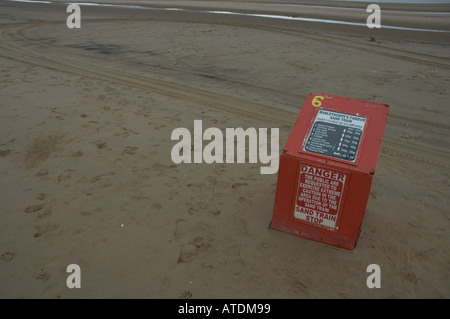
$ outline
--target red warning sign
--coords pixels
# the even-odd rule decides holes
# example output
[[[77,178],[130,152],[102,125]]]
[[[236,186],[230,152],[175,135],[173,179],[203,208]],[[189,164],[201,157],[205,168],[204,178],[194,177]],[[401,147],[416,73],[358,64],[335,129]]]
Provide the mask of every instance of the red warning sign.
[[[338,230],[337,222],[339,209],[347,175],[333,170],[309,166],[305,165],[301,165],[298,184],[296,202],[294,213],[294,217],[316,225],[323,226],[331,230]]]

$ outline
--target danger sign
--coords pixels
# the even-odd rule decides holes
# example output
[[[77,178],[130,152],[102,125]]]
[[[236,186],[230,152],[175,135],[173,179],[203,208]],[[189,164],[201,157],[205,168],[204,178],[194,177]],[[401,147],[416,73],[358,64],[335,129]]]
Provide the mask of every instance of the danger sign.
[[[325,169],[305,165],[301,165],[294,214],[295,218],[318,225],[326,227],[332,230],[337,230],[336,224],[341,200],[346,178],[346,174]]]

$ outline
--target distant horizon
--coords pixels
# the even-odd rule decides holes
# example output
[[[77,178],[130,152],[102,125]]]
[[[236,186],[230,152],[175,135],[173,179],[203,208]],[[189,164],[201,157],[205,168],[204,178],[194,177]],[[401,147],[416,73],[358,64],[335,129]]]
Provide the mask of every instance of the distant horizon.
[[[356,2],[368,2],[376,4],[379,3],[395,3],[414,4],[450,4],[450,0],[399,0],[376,0],[378,1],[372,0],[329,0],[331,1],[335,1]]]
[[[327,0],[325,1],[338,2],[364,2],[377,4],[378,3],[394,3],[415,4],[450,4],[450,0]],[[8,0],[6,1],[28,2],[54,2],[51,0],[47,0],[49,1],[43,0]],[[91,1],[94,3],[97,1],[93,0]],[[56,2],[61,2],[57,0],[56,0]],[[69,2],[71,1],[66,1]]]

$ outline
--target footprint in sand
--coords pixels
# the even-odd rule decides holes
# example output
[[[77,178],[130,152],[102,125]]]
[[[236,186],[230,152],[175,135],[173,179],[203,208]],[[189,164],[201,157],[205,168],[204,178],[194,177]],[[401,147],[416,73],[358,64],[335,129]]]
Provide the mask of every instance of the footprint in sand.
[[[196,236],[193,241],[182,246],[182,247],[179,254],[178,263],[188,263],[192,261],[195,257],[197,257],[200,252],[208,250],[211,246],[209,237],[207,238],[200,236]]]
[[[44,206],[44,204],[36,204],[38,205],[29,206],[26,208],[25,208],[24,212],[27,213],[27,214],[36,212],[41,210]]]
[[[138,148],[139,147],[134,147],[128,146],[126,147],[125,147],[122,153],[122,154],[133,155],[134,155]]]
[[[172,170],[174,169],[178,172],[178,170],[175,169],[176,167],[175,163],[169,166],[160,163],[156,163],[152,165],[152,169],[156,171]]]
[[[96,147],[99,149],[105,149],[107,145],[108,144],[104,141],[100,141],[96,143]]]
[[[221,211],[219,210],[212,210],[207,212],[214,216],[217,216],[221,214]]]
[[[173,236],[176,241],[182,245],[177,262],[180,263],[188,263],[190,262],[201,253],[207,251],[211,247],[212,237],[211,227],[208,224],[201,222],[198,223],[193,226],[189,226],[186,221],[182,219],[178,219],[175,223],[175,230]]]
[[[295,270],[291,269],[286,269],[286,273],[285,271],[286,276],[285,281],[287,285],[288,289],[288,290],[297,295],[309,295],[309,285],[305,282],[300,279],[299,278],[298,274]]]
[[[156,175],[159,177],[166,180],[164,183],[164,185],[169,186],[177,185],[179,183],[179,179],[178,177],[174,177],[170,176],[167,174],[160,172]]]
[[[0,150],[0,157],[4,157],[8,156],[11,152],[12,151],[8,149],[6,150]]]
[[[176,241],[179,241],[183,239],[187,234],[186,225],[185,226],[186,222],[184,219],[177,219],[175,222],[175,230],[173,236]]]
[[[43,235],[44,235],[49,232],[56,230],[59,226],[60,225],[49,224],[46,224],[42,225],[34,226],[37,231],[34,235],[35,238],[40,237]]]
[[[46,282],[50,279],[50,274],[48,273],[43,269],[42,268],[38,274],[37,274],[35,278],[39,280],[43,280],[41,281]]]
[[[234,189],[238,189],[245,186],[248,186],[248,183],[233,183],[231,187]]]
[[[40,193],[39,195],[38,193],[37,199],[42,201],[46,199],[47,199],[48,195],[49,194],[44,193]]]
[[[185,244],[180,251],[177,263],[188,263],[192,261],[197,255],[197,248],[195,245],[191,244]]]
[[[211,192],[210,191],[214,192],[214,189],[217,182],[217,180],[216,178],[212,176],[208,176],[200,183],[190,183],[186,185],[187,187],[191,188],[191,190],[197,193],[202,193],[207,190],[207,191]]]
[[[225,268],[229,270],[233,275],[238,276],[242,273],[245,267],[245,262],[240,258],[235,259],[227,260],[225,263]]]
[[[237,215],[233,215],[228,218],[228,219],[231,223],[234,227],[235,226],[238,231],[242,234],[246,236],[249,234],[247,222],[241,217]]]
[[[13,260],[16,254],[17,253],[11,252],[7,252],[3,253],[0,257],[0,259],[6,262],[9,262]]]
[[[152,204],[151,207],[152,210],[157,211],[161,210],[162,207],[160,203],[156,202]]]
[[[74,152],[72,155],[72,156],[74,159],[80,157],[84,155],[85,154],[81,151],[76,151],[78,152]]]
[[[209,176],[205,178],[202,184],[203,186],[207,188],[214,187],[216,185],[217,181],[217,179],[216,178],[212,176]]]
[[[101,180],[103,177],[108,176],[114,176],[115,174],[115,172],[110,172],[108,173],[103,174],[99,175],[98,175],[92,178],[89,182],[91,183],[95,183]]]
[[[74,170],[72,169],[67,169],[57,177],[57,181],[60,182],[67,180],[71,177],[72,172],[74,172]]]
[[[180,296],[180,298],[187,299],[188,299],[192,298],[192,294],[193,296],[192,292],[188,291],[184,291]]]
[[[38,216],[38,219],[42,220],[50,216],[51,216],[52,211],[48,209],[42,212],[38,213],[37,218]]]
[[[43,176],[47,176],[49,173],[47,169],[40,169],[36,175],[36,176],[40,177]]]

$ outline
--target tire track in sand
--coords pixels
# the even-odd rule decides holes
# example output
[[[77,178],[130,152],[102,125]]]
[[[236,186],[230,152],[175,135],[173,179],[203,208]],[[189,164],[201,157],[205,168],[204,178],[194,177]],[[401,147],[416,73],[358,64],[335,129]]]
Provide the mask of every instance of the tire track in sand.
[[[243,116],[291,126],[292,118],[297,116],[297,110],[281,106],[275,108],[230,96],[222,94],[149,77],[110,69],[101,66],[77,61],[68,57],[56,57],[48,56],[35,52],[27,44],[34,42],[38,43],[38,39],[32,39],[27,33],[30,29],[43,26],[62,24],[62,21],[48,21],[44,22],[14,23],[0,25],[0,34],[2,38],[0,45],[0,56],[9,59],[46,68],[55,71],[68,73],[137,88],[149,90],[173,98],[180,99],[234,113]],[[443,149],[404,141],[400,142],[392,138],[385,136],[383,146],[392,150],[391,154],[403,154],[402,157],[440,166],[449,166],[450,160],[450,152]],[[392,53],[396,49],[390,49],[391,53],[384,50],[380,45],[376,53],[417,63],[427,64],[446,68],[450,68],[449,64],[445,63],[447,59],[433,56],[434,61],[423,60],[432,56],[424,54],[417,54],[402,50]],[[407,120],[427,130],[439,131],[448,136],[450,129],[449,125],[432,123],[424,120],[404,116],[398,120]],[[316,41],[331,41],[335,44],[349,47],[348,43],[330,39],[331,36],[307,35],[303,32],[295,32],[266,27],[253,28],[285,33],[309,38]],[[136,21],[136,19],[101,19],[99,20],[85,20],[84,23],[94,23],[128,21]],[[366,51],[373,49],[362,44],[354,42],[350,47],[359,50]],[[395,114],[389,116],[396,118]]]

